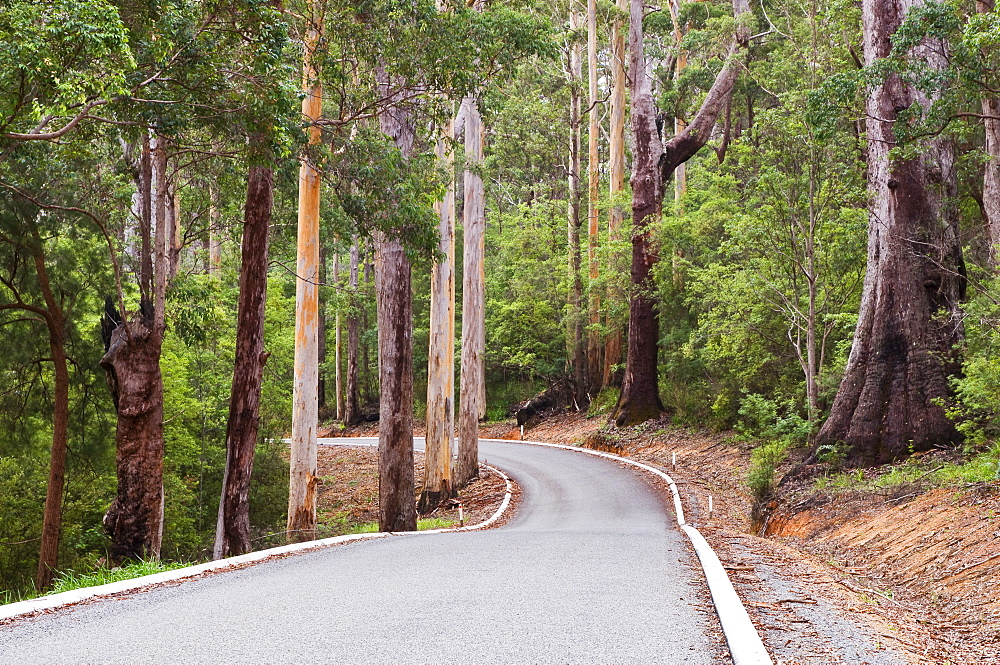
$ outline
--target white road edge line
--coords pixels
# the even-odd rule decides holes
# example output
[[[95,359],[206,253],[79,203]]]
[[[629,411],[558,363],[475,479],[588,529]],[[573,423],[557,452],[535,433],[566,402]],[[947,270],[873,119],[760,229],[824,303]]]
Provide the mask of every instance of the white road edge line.
[[[0,621],[18,616],[75,604],[82,601],[140,589],[162,583],[186,580],[207,572],[222,571],[250,563],[258,562],[271,557],[313,550],[356,541],[376,539],[394,535],[424,535],[485,529],[500,519],[510,506],[513,492],[512,482],[505,473],[489,465],[484,466],[502,477],[506,485],[505,495],[500,505],[493,515],[483,522],[469,526],[410,532],[381,532],[366,534],[352,534],[291,544],[248,553],[241,555],[108,584],[83,588],[0,606]],[[341,445],[367,445],[354,443]]]
[[[613,454],[581,447],[525,440],[517,441],[497,439],[480,439],[486,440],[551,447],[580,452],[625,463],[654,474],[667,482],[672,494],[678,524],[691,541],[701,564],[735,665],[774,665],[772,660],[718,557],[708,542],[696,528],[685,521],[679,492],[673,479],[666,473],[652,466]]]

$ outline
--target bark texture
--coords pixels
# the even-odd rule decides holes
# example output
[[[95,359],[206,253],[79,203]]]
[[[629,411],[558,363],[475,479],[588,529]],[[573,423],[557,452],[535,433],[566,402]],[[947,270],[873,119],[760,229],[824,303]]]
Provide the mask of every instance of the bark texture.
[[[347,373],[345,403],[344,425],[355,425],[360,419],[359,388],[359,361],[360,319],[357,310],[359,255],[358,241],[355,236],[351,246],[349,264],[349,301],[347,321]]]
[[[118,416],[116,435],[116,463],[118,483],[117,495],[104,518],[104,525],[112,540],[110,559],[117,564],[129,559],[159,558],[163,524],[163,387],[159,364],[163,330],[156,326],[156,316],[140,312],[127,323],[106,316],[101,329],[105,332],[106,353],[101,360]]]
[[[36,589],[46,590],[51,584],[58,565],[58,555],[62,521],[62,506],[65,483],[65,474],[68,445],[69,403],[69,377],[65,341],[65,318],[50,284],[41,239],[36,230],[34,234],[35,248],[34,262],[39,284],[45,303],[45,310],[36,313],[41,314],[48,329],[53,368],[53,426],[49,473],[43,517],[43,524],[39,560],[36,579]]]
[[[982,99],[982,111],[984,116],[985,148],[987,159],[984,170],[983,185],[983,211],[986,219],[990,242],[989,255],[990,264],[995,270],[1000,262],[1000,98],[987,96]],[[977,0],[976,9],[978,13],[985,14],[994,10],[994,0]]]
[[[645,73],[642,20],[644,9],[643,0],[631,0],[629,41],[632,101],[632,126],[635,139],[634,167],[631,181],[633,193],[633,225],[631,276],[632,289],[629,320],[627,361],[621,394],[611,419],[619,426],[636,424],[658,416],[664,409],[659,397],[657,358],[659,333],[652,269],[659,257],[651,243],[651,230],[660,218],[665,184],[678,166],[692,157],[707,141],[718,116],[729,100],[740,71],[735,56],[746,44],[747,36],[744,28],[739,28],[725,65],[717,76],[698,112],[684,131],[662,143],[656,128],[656,110],[654,106],[650,79]],[[749,11],[747,0],[733,0],[734,12],[738,19]]]
[[[599,263],[597,255],[599,240],[599,192],[600,180],[598,146],[599,132],[599,104],[597,80],[597,35],[596,0],[588,0],[587,7],[589,121],[588,142],[588,220],[589,308],[589,327],[587,337],[588,388],[591,393],[595,394],[600,391],[603,383],[603,369],[599,329],[600,319],[600,292],[596,285],[599,275]]]
[[[255,447],[258,434],[260,397],[264,364],[268,355],[264,351],[264,327],[268,258],[268,240],[273,198],[273,169],[269,166],[251,166],[249,172],[242,245],[242,258],[236,334],[236,353],[226,437],[226,462],[213,556],[217,559],[241,554],[251,550],[249,511],[249,497]]]
[[[464,232],[463,245],[464,255],[462,325],[458,462],[455,472],[455,488],[459,489],[478,476],[478,422],[485,409],[485,381],[484,370],[485,324],[484,247],[485,237],[484,192],[482,177],[474,170],[467,170],[464,175]],[[464,124],[466,162],[474,167],[480,165],[483,159],[483,125],[475,97],[471,96],[465,100]]]
[[[583,313],[584,291],[581,273],[581,187],[580,183],[581,161],[581,139],[580,135],[581,113],[580,83],[582,76],[581,45],[575,39],[569,46],[567,68],[570,98],[569,116],[570,134],[568,182],[567,228],[569,281],[572,286],[568,294],[569,315],[567,325],[568,356],[574,381],[575,398],[578,404],[585,402],[589,389],[589,385]],[[580,16],[571,6],[570,15],[570,29],[573,33],[580,28]]]
[[[876,464],[891,461],[912,452],[955,442],[959,435],[945,414],[949,370],[955,370],[953,348],[963,337],[959,303],[964,294],[965,281],[954,199],[956,191],[953,144],[946,138],[929,139],[921,156],[910,159],[890,159],[889,151],[896,145],[892,123],[899,113],[913,104],[928,106],[932,102],[893,73],[870,91],[867,101],[868,176],[871,199],[867,267],[858,324],[844,377],[828,418],[817,437],[816,447],[845,443],[850,464]],[[864,0],[864,43],[866,66],[890,54],[890,40],[908,10],[919,3],[884,0]],[[909,55],[933,68],[945,67],[941,42],[933,41],[919,46]]]
[[[613,21],[611,39],[611,63],[612,88],[610,101],[609,154],[609,194],[612,201],[618,198],[624,189],[625,157],[625,127],[626,57],[625,40],[622,32],[623,23],[620,19]],[[621,363],[622,343],[622,332],[619,321],[607,320],[608,333],[605,340],[602,386],[621,385],[621,371],[615,372],[615,366]],[[613,241],[618,239],[625,212],[621,206],[612,205],[609,214],[609,237]],[[622,299],[625,294],[609,290],[608,302]],[[617,7],[628,12],[628,0],[617,0]]]
[[[413,341],[411,264],[400,239],[379,232],[376,238],[376,283],[379,355],[380,399],[379,440],[379,522],[381,531],[416,531],[416,514],[413,445]],[[405,160],[411,157],[415,135],[415,129],[410,111],[401,105],[391,107],[379,115],[381,130],[391,138]],[[388,75],[380,68],[377,74],[381,89],[386,91],[390,88]],[[405,86],[399,86],[398,98],[406,96]]]
[[[317,465],[318,385],[318,342],[319,214],[321,178],[308,154],[302,158],[299,177],[295,347],[289,495],[287,526],[288,537],[293,540],[310,540],[316,535],[316,494],[319,480],[316,476]],[[303,86],[306,94],[302,102],[302,113],[306,122],[316,122],[322,115],[322,88],[317,67],[315,49],[320,37],[319,10],[318,3],[312,2],[313,24],[307,33],[303,72]],[[309,130],[309,143],[312,147],[320,142],[320,128],[312,124]]]
[[[439,216],[439,254],[445,258],[435,262],[432,269],[430,307],[425,465],[422,491],[418,503],[418,512],[425,513],[432,511],[443,501],[453,496],[452,469],[452,442],[454,434],[454,370],[455,306],[454,185],[450,184],[442,201],[437,204]],[[437,157],[450,172],[453,162],[450,142],[453,137],[453,128],[450,121],[443,129],[437,148]]]

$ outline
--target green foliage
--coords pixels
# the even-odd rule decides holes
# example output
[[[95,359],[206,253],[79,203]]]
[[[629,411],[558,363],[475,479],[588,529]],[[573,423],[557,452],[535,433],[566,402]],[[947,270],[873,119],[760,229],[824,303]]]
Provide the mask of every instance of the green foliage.
[[[776,470],[785,459],[791,443],[783,439],[766,443],[754,449],[751,454],[751,460],[746,482],[754,501],[758,504],[767,498],[773,490]]]
[[[758,394],[746,395],[742,401],[738,412],[741,418],[736,425],[736,430],[746,437],[772,441],[780,441],[792,446],[804,444],[812,432],[812,426],[807,419],[801,417],[796,411],[794,404],[788,404],[783,406]]]
[[[609,413],[616,405],[618,401],[621,389],[612,387],[606,387],[599,392],[591,401],[587,414],[588,418],[603,415]]]

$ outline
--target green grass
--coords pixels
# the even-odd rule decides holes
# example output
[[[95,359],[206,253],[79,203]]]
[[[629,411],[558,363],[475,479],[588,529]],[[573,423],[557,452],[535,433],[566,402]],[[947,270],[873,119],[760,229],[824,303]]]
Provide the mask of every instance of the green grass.
[[[418,531],[439,529],[450,528],[457,525],[457,521],[449,518],[425,518],[423,519],[418,519],[417,526]],[[348,532],[352,534],[371,533],[375,533],[379,532],[379,526],[377,522],[369,522],[356,525]]]
[[[875,478],[866,479],[863,470],[847,470],[816,481],[816,489],[847,489],[877,491],[891,490],[900,486],[919,481],[933,487],[944,487],[985,482],[995,482],[1000,480],[1000,444],[996,444],[989,450],[978,453],[966,460],[958,462],[942,462],[938,460],[919,458],[911,458],[897,465]]]
[[[57,576],[52,588],[48,593],[53,594],[125,580],[138,578],[158,573],[185,567],[192,564],[181,562],[165,562],[154,560],[127,563],[117,567],[109,568],[104,566],[94,571],[82,573],[78,573],[74,571],[61,571]]]

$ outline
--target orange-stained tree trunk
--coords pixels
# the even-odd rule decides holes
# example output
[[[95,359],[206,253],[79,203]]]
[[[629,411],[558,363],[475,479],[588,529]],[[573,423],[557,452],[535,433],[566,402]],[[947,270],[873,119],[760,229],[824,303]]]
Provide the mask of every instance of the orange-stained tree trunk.
[[[294,540],[309,540],[315,536],[316,526],[317,460],[318,388],[318,315],[320,174],[311,160],[313,156],[308,151],[301,159],[299,182],[297,258],[295,347],[289,495],[287,526],[288,538]],[[322,115],[322,87],[320,82],[316,51],[321,33],[320,2],[313,0],[310,5],[312,12],[312,22],[306,35],[303,74],[304,99],[301,104],[305,122],[315,123]],[[309,129],[309,146],[317,146],[321,139],[319,126],[313,125]]]
[[[610,104],[609,153],[609,195],[612,202],[616,201],[624,189],[625,157],[625,132],[626,53],[622,21],[618,19],[612,23],[611,46],[611,66],[612,88]],[[622,329],[619,321],[608,319],[607,324],[608,332],[605,340],[602,385],[621,385],[621,371],[615,372],[615,366],[621,363],[622,341]],[[618,239],[625,213],[622,207],[613,203],[609,213],[609,238],[612,242]],[[610,288],[607,299],[610,304],[624,298],[624,294]],[[628,0],[618,0],[617,5],[623,11],[628,11]]]

